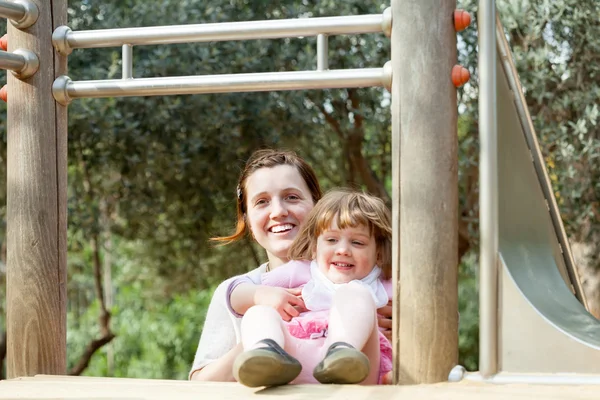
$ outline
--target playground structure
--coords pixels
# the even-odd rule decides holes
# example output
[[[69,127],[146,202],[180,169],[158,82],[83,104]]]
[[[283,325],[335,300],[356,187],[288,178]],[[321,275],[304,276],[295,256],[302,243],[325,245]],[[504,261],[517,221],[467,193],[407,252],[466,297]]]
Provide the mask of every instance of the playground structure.
[[[394,380],[398,385],[458,381],[419,390],[402,387],[350,388],[345,389],[296,387],[273,389],[291,398],[316,390],[321,396],[361,398],[420,397],[430,394],[486,397],[522,394],[561,393],[553,388],[498,389],[492,385],[476,385],[471,382],[501,383],[600,384],[600,331],[600,323],[588,313],[558,211],[502,27],[496,16],[494,0],[479,1],[480,187],[481,272],[480,277],[480,372],[468,373],[457,364],[458,355],[457,282],[457,93],[450,76],[456,59],[456,33],[452,20],[456,2],[396,0],[380,15],[249,22],[74,32],[66,27],[66,0],[36,1],[0,1],[0,14],[18,22],[9,24],[9,52],[0,52],[0,66],[15,72],[9,75],[8,130],[7,286],[8,376],[13,379],[0,383],[0,396],[51,397],[89,397],[92,389],[98,397],[160,397],[166,393],[223,398],[228,394],[249,395],[256,391],[229,384],[191,384],[157,381],[54,377],[18,378],[42,374],[61,375],[66,373],[66,239],[67,104],[75,98],[363,87],[379,86],[391,89],[394,262]],[[316,71],[137,79],[131,75],[133,45],[288,37],[317,36],[318,54]],[[327,35],[377,33],[391,34],[392,60],[380,68],[328,70]],[[73,81],[66,76],[66,57],[74,48],[123,46],[123,72],[121,80]],[[596,389],[581,387],[582,398],[592,398]]]

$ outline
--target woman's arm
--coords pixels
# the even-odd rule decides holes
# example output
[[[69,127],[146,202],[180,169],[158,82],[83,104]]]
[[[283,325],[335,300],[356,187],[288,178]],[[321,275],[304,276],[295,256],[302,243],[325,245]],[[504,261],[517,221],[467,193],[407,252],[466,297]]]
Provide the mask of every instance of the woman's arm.
[[[230,350],[224,355],[216,360],[204,366],[203,368],[193,371],[190,376],[190,380],[221,382],[234,382],[235,380],[232,374],[234,359],[242,352],[243,348],[241,343],[238,343],[235,347]]]
[[[215,291],[211,300],[206,317],[199,342],[193,365],[190,372],[190,379],[211,380],[221,380],[228,381],[232,371],[233,361],[235,354],[231,353],[237,343],[234,322],[226,306],[225,299],[226,291],[230,281],[229,280],[220,284]]]

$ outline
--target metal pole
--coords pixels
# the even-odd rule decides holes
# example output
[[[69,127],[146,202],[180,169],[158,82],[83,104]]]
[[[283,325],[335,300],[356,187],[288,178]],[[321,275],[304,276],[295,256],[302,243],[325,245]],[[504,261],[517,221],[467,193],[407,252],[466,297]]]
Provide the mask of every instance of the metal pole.
[[[329,70],[328,55],[328,36],[324,34],[319,34],[317,37],[317,70],[320,71]]]
[[[133,77],[133,46],[125,43],[122,47],[122,79],[129,79]]]
[[[53,44],[61,54],[69,54],[74,48],[85,48],[116,47],[124,44],[137,45],[148,45],[238,40],[269,39],[316,36],[320,34],[336,35],[347,34],[377,33],[383,31],[385,25],[383,14],[369,15],[271,20],[182,25],[113,29],[82,31],[73,31],[65,26],[58,27],[53,34]]]
[[[10,19],[13,25],[19,28],[27,28],[37,21],[39,15],[39,11],[35,3],[28,0],[22,0],[4,1],[0,0],[0,18],[5,18]]]
[[[498,169],[497,148],[496,75],[496,34],[495,29],[496,19],[495,4],[494,0],[480,0],[478,21],[479,31],[479,121],[480,143],[480,174],[479,178],[480,190],[480,343],[479,369],[482,375],[487,378],[495,374],[498,369],[498,210],[498,180],[497,173]]]
[[[370,87],[377,86],[381,87],[386,86],[391,78],[387,75],[392,72],[387,68],[372,68],[368,69],[357,69],[322,71],[308,71],[238,74],[149,78],[118,80],[73,81],[66,76],[61,76],[54,82],[53,93],[56,100],[62,104],[67,104],[74,98],[143,96],[197,94],[235,92],[257,92],[266,91],[341,88]]]

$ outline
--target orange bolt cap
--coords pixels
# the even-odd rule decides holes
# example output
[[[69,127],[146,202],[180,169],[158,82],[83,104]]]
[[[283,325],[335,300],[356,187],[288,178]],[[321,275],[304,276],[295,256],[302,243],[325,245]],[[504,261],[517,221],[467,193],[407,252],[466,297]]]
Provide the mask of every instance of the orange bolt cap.
[[[470,72],[464,67],[459,65],[455,65],[452,69],[451,75],[452,81],[455,87],[459,87],[463,85],[470,80]]]
[[[7,33],[0,38],[0,49],[6,51],[7,51],[8,42]]]
[[[454,13],[454,25],[455,29],[457,32],[461,31],[465,29],[469,26],[471,22],[471,18],[470,14],[466,11],[462,10],[455,10]]]
[[[7,85],[5,85],[1,88],[0,89],[0,100],[7,102]]]

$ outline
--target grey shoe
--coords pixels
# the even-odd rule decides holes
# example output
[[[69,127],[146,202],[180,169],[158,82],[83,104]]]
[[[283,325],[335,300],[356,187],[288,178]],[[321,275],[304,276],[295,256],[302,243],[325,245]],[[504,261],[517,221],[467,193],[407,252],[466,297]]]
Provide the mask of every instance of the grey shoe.
[[[276,342],[271,339],[264,339],[259,342],[267,346],[242,352],[236,359],[233,365],[233,374],[236,380],[248,387],[275,386],[283,385],[289,383],[300,374],[302,367],[299,361],[283,350]]]
[[[312,375],[321,383],[326,384],[353,384],[360,383],[368,377],[370,370],[370,366],[369,359],[361,352],[348,343],[342,342],[336,342],[330,346],[324,358],[315,368]]]

